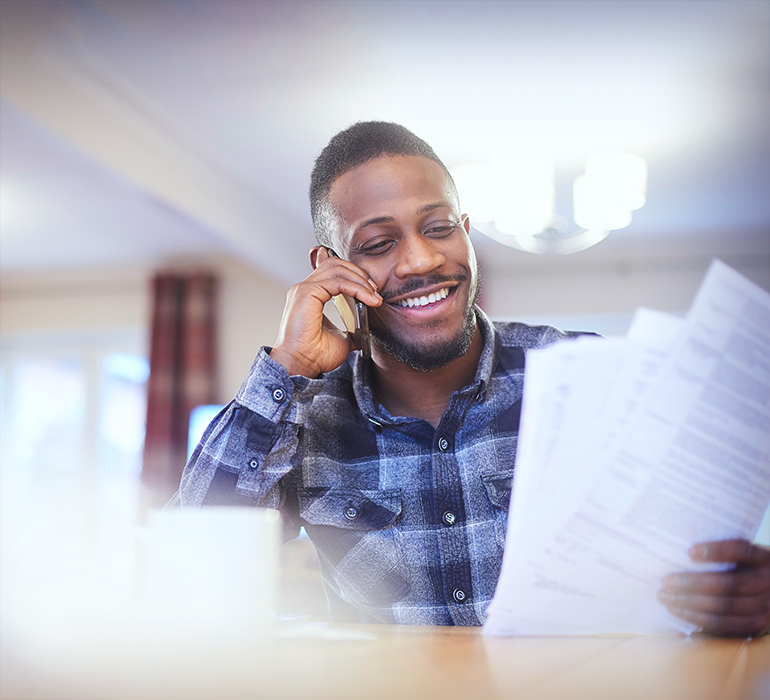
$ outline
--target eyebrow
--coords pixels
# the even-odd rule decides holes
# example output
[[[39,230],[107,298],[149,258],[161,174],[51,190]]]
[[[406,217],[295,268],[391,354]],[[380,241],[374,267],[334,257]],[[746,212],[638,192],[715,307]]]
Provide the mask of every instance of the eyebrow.
[[[394,217],[390,216],[383,216],[379,217],[375,217],[364,221],[356,229],[358,232],[368,226],[386,223],[391,223],[394,221]],[[421,207],[417,210],[417,214],[421,214],[445,207],[452,209],[450,204],[444,201],[439,202],[427,204]]]

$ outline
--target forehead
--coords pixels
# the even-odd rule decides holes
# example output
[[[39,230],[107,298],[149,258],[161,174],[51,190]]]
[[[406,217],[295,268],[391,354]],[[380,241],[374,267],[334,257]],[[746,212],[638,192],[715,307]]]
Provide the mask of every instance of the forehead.
[[[423,157],[398,155],[380,157],[363,164],[339,176],[332,184],[329,194],[329,200],[336,212],[343,229],[354,229],[361,222],[370,218],[384,216],[398,218],[416,212],[425,205],[445,201],[456,214],[458,206],[455,192],[448,175],[438,163]]]

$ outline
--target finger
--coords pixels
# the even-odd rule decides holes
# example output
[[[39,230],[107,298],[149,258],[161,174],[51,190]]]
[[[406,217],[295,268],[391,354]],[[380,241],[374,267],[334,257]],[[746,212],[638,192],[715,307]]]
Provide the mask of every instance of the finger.
[[[307,278],[293,288],[292,299],[298,301],[310,298],[317,300],[320,304],[320,308],[336,295],[343,294],[357,299],[368,306],[377,307],[382,303],[382,299],[378,293],[374,291],[368,281],[355,273],[345,271],[341,274],[332,274],[327,270],[321,273],[317,270]]]
[[[334,258],[329,258],[323,262],[319,264],[316,270],[308,279],[320,284],[332,295],[343,293],[356,298],[369,306],[378,306],[382,303],[382,299],[378,292],[378,287],[365,271],[349,262]]]
[[[724,636],[737,636],[744,637],[756,634],[764,630],[768,624],[768,612],[748,616],[732,615],[724,615],[701,612],[673,606],[668,609],[675,616],[692,623],[702,628],[704,632]]]
[[[318,280],[320,287],[311,292],[321,302],[325,303],[338,294],[342,294],[355,299],[370,307],[378,307],[383,303],[381,296],[368,285],[362,284],[358,281],[340,278],[336,278],[332,280]]]
[[[770,549],[764,548],[743,539],[733,539],[731,540],[715,541],[699,543],[690,548],[689,554],[694,561],[705,562],[734,563],[752,565],[770,564]]]
[[[766,599],[762,596],[744,597],[732,597],[682,594],[674,594],[662,589],[658,594],[658,599],[669,608],[674,607],[702,613],[737,616],[750,616],[767,611],[770,607]]]
[[[327,248],[320,245],[311,250],[310,257],[311,263],[314,269],[320,264],[331,257],[332,257]]]
[[[663,580],[663,590],[676,594],[688,594],[731,597],[763,595],[767,597],[770,586],[770,565],[759,568],[743,569],[718,572],[684,572],[668,575]]]

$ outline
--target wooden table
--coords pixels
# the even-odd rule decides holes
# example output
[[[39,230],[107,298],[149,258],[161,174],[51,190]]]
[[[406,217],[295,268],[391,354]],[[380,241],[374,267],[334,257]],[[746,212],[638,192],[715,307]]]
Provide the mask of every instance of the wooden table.
[[[219,630],[196,640],[195,634],[174,634],[168,630],[143,638],[121,635],[73,652],[70,659],[60,659],[57,668],[13,658],[4,662],[3,700],[52,699],[173,698],[217,700],[260,698],[267,700],[322,698],[345,700],[409,699],[434,700],[513,698],[517,700],[768,700],[770,696],[770,636],[753,641],[671,637],[484,638],[476,628],[296,625],[279,627],[271,636]]]

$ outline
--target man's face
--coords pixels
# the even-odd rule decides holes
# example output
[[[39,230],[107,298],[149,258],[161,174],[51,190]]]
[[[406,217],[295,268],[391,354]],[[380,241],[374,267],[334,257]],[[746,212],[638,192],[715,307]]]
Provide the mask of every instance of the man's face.
[[[469,224],[467,216],[461,216],[455,192],[447,175],[437,163],[418,156],[389,156],[370,161],[342,175],[332,184],[329,199],[336,212],[335,246],[340,254],[366,271],[378,286],[385,303],[368,311],[374,345],[415,368],[423,370],[435,369],[465,354],[475,331],[473,307],[477,297],[478,277],[475,255],[468,236]]]

